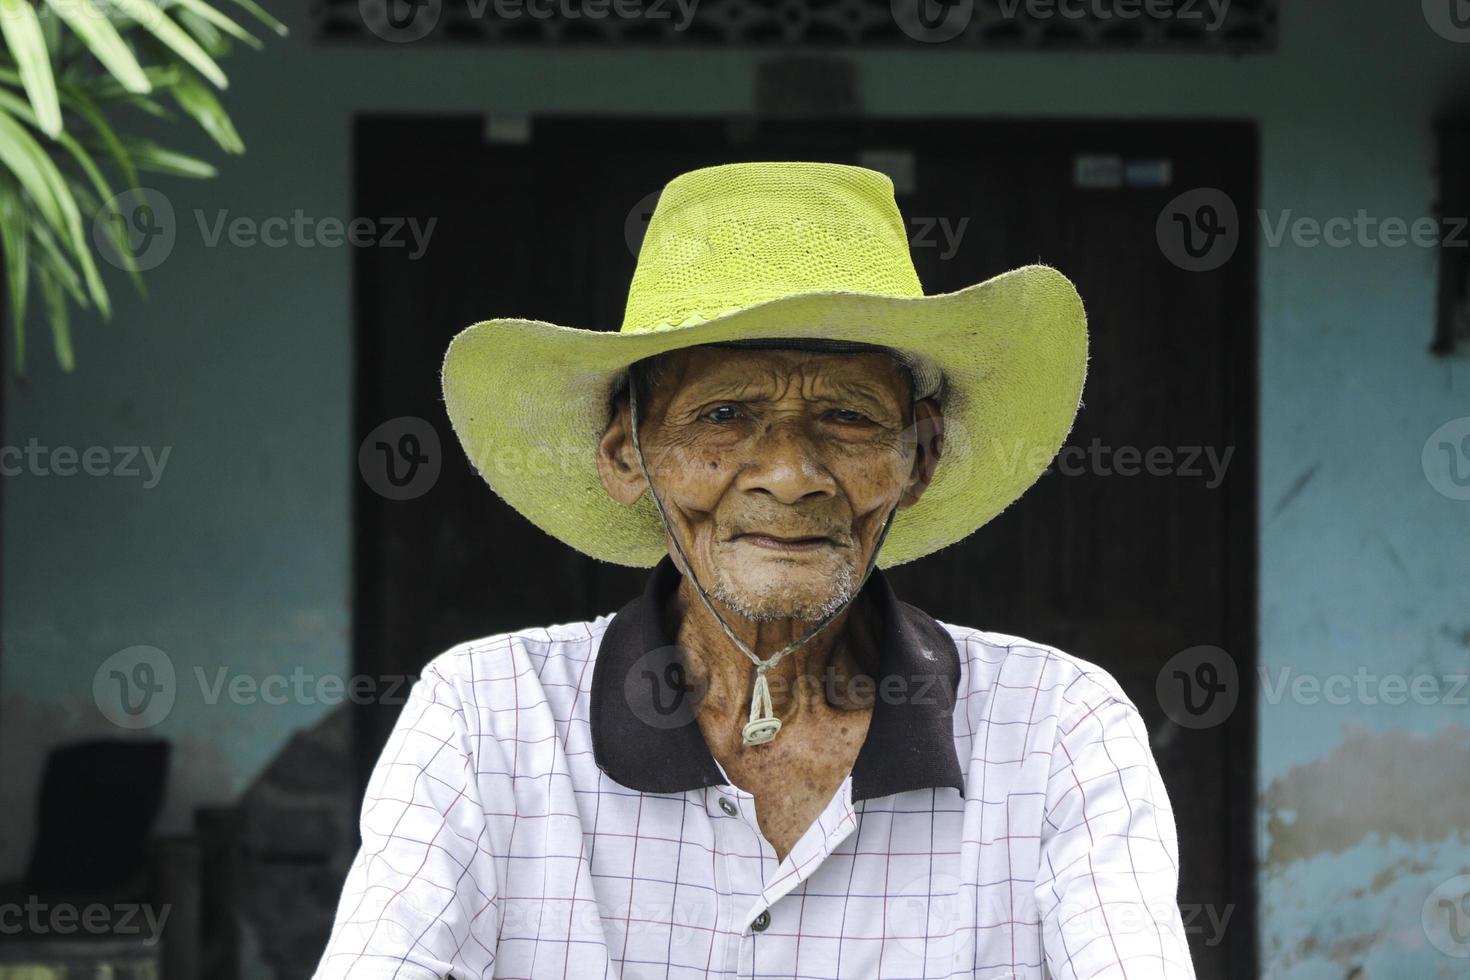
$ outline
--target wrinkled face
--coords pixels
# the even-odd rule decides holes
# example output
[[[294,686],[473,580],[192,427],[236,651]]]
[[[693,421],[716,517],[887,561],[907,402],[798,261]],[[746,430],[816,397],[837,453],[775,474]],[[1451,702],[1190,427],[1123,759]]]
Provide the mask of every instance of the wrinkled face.
[[[843,354],[699,347],[670,354],[653,388],[639,403],[639,436],[648,472],[699,582],[724,605],[753,620],[818,619],[847,599],[857,588],[889,512],[913,503],[926,485],[939,449],[938,410],[928,399],[915,406],[920,425],[913,424],[907,375],[885,354]],[[632,448],[625,401],[618,408],[599,449],[604,484],[619,502],[632,503],[646,486]]]

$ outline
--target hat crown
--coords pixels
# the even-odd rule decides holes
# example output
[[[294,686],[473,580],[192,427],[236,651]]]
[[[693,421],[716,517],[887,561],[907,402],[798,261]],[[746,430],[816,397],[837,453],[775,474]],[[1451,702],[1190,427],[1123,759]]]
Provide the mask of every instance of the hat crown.
[[[923,295],[911,258],[903,218],[895,201],[892,181],[883,173],[860,167],[829,163],[777,162],[729,164],[679,174],[665,186],[650,218],[629,291],[622,332],[641,332],[665,329],[706,320],[771,299],[813,291],[846,291],[905,297]]]

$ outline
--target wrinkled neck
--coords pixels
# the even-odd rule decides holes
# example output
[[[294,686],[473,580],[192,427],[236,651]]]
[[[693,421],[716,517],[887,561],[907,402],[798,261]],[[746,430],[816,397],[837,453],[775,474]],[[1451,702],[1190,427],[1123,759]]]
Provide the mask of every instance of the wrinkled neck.
[[[826,627],[786,655],[766,673],[778,717],[822,703],[843,705],[855,677],[876,673],[878,654],[878,630],[872,605],[861,595],[841,611]],[[732,641],[684,577],[664,610],[669,635],[675,636],[691,684],[701,693],[701,711],[737,714],[748,710],[757,667]],[[758,621],[749,619],[715,599],[714,604],[730,630],[764,661],[806,635],[817,623],[801,619]]]

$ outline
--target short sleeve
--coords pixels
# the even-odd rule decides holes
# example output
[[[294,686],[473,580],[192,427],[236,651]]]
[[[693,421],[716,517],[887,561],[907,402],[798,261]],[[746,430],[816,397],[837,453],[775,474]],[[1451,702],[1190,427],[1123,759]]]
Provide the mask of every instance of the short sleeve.
[[[1174,816],[1139,714],[1128,700],[1108,697],[1093,705],[1081,704],[1060,719],[1047,788],[1035,896],[1041,917],[1046,960],[1052,976],[1074,980],[1133,977],[1194,978],[1194,972],[1177,903],[1178,849]]]
[[[494,859],[487,849],[487,823],[479,795],[467,718],[456,685],[432,662],[412,690],[370,778],[360,818],[362,842],[345,882],[329,943],[314,975],[315,979],[394,977],[403,980],[479,977],[492,974],[500,913]]]

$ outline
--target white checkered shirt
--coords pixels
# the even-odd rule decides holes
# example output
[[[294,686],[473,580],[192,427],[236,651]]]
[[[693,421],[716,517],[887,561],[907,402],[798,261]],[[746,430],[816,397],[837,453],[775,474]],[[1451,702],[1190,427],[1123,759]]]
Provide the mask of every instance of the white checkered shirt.
[[[806,978],[1194,977],[1176,900],[1177,848],[1173,816],[1137,710],[1107,672],[1056,650],[1016,638],[940,623],[895,599],[880,572],[865,587],[887,610],[879,674],[911,681],[876,693],[869,733],[852,772],[784,861],[761,835],[751,794],[730,784],[704,744],[687,703],[668,709],[681,690],[656,608],[678,575],[665,560],[644,595],[613,617],[486,638],[457,647],[431,661],[413,691],[371,778],[361,816],[362,846],[352,866],[317,978]]]

